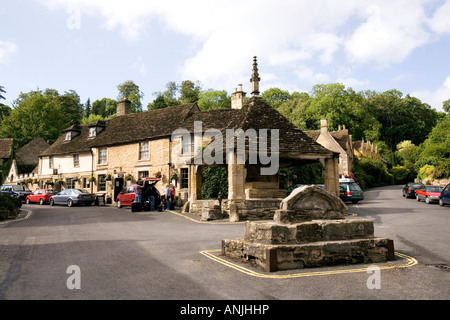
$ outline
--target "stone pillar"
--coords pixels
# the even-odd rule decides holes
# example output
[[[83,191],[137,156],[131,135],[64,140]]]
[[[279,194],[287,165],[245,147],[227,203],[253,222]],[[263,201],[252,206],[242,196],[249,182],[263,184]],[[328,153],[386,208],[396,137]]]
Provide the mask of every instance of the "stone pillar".
[[[324,181],[326,190],[332,194],[338,197],[339,197],[339,160],[338,155],[331,158],[326,158],[325,160],[324,173]]]
[[[243,206],[245,199],[245,164],[237,164],[237,155],[233,152],[228,153],[228,172],[229,194],[228,198],[229,200],[230,222],[239,222],[239,209]]]

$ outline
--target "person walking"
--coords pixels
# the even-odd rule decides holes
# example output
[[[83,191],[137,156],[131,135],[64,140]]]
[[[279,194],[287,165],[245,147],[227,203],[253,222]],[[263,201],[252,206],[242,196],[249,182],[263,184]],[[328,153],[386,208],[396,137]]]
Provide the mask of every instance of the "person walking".
[[[170,193],[171,203],[171,207],[172,211],[174,209],[175,201],[175,188],[173,184],[171,182],[170,184]]]

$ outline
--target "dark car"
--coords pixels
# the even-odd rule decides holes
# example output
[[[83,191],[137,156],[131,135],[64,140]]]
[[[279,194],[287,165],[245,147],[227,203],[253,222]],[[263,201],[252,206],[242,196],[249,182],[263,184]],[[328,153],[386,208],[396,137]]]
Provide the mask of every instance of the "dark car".
[[[416,190],[423,186],[423,184],[422,183],[408,182],[402,189],[402,193],[403,197],[410,198],[415,198],[416,196]]]
[[[20,199],[20,200],[25,201],[26,197],[31,194],[31,191],[24,185],[2,185],[0,189],[1,190],[1,194],[6,195],[8,195],[12,197]]]
[[[439,204],[442,206],[446,205],[450,205],[450,184],[448,184],[443,190],[441,193],[439,201]]]
[[[442,192],[444,188],[440,186],[426,185],[423,186],[416,190],[416,200],[418,201],[423,200],[428,204],[432,202],[439,202],[440,197]]]
[[[34,203],[40,203],[38,204],[42,205],[45,203],[49,203],[50,199],[50,197],[54,195],[55,194],[55,190],[49,189],[39,189],[34,192],[26,197],[26,202],[27,204]]]
[[[81,189],[65,189],[55,195],[51,196],[49,201],[52,206],[57,204],[66,205],[69,207],[71,207],[76,204],[80,204],[91,205],[96,201],[96,195],[85,190]]]
[[[135,184],[126,187],[121,191],[117,197],[116,202],[118,208],[121,208],[125,206],[131,206],[134,201],[135,203],[136,196],[136,192],[137,188],[142,187],[141,195],[142,195],[141,199],[142,203],[149,201],[149,197],[153,186],[153,191],[155,199],[155,209],[161,205],[161,198],[159,190],[155,186],[160,179],[156,178],[143,178],[143,185]]]
[[[359,202],[360,201],[364,200],[364,193],[363,191],[356,182],[352,179],[341,179],[339,180],[340,188],[340,196],[341,200],[345,202],[350,201],[355,204]]]

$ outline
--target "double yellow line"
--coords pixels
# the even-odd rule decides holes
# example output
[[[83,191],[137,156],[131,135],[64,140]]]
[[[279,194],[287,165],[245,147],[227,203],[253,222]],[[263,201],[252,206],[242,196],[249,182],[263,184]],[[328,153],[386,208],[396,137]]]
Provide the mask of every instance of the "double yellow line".
[[[26,220],[31,216],[32,212],[28,210],[26,210],[27,214],[24,218],[13,220],[8,220],[1,222],[0,221],[0,225],[4,225],[9,223],[12,222],[16,222]]]
[[[290,274],[278,275],[258,273],[249,269],[228,261],[218,256],[217,253],[221,253],[221,250],[207,250],[199,252],[206,257],[224,265],[240,272],[254,277],[272,279],[284,279],[305,277],[309,277],[342,274],[367,272],[368,268],[362,268],[341,270],[325,271],[309,272]],[[395,255],[407,261],[406,263],[398,265],[381,266],[379,270],[395,269],[411,267],[419,263],[416,259],[400,253],[395,252]]]

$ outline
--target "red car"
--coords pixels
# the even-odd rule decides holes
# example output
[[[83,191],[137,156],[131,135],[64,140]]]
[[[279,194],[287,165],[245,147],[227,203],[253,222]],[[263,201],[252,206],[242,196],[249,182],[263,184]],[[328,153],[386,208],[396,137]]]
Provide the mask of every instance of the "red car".
[[[116,202],[118,208],[125,206],[131,206],[134,201],[135,201],[136,197],[136,189],[140,185],[134,184],[124,188],[117,197]],[[155,187],[155,209],[159,206],[161,202],[160,192],[156,189],[155,185],[161,179],[153,178],[143,178],[142,180],[144,181],[142,193],[145,194],[147,189],[151,184]],[[143,203],[149,199],[141,198]]]
[[[41,206],[45,203],[49,203],[50,197],[56,193],[54,190],[48,189],[39,189],[34,192],[26,197],[26,204],[35,203],[39,203]]]
[[[440,197],[442,192],[444,188],[440,186],[425,185],[416,190],[416,200],[418,201],[423,200],[428,204],[432,202],[439,202]]]

